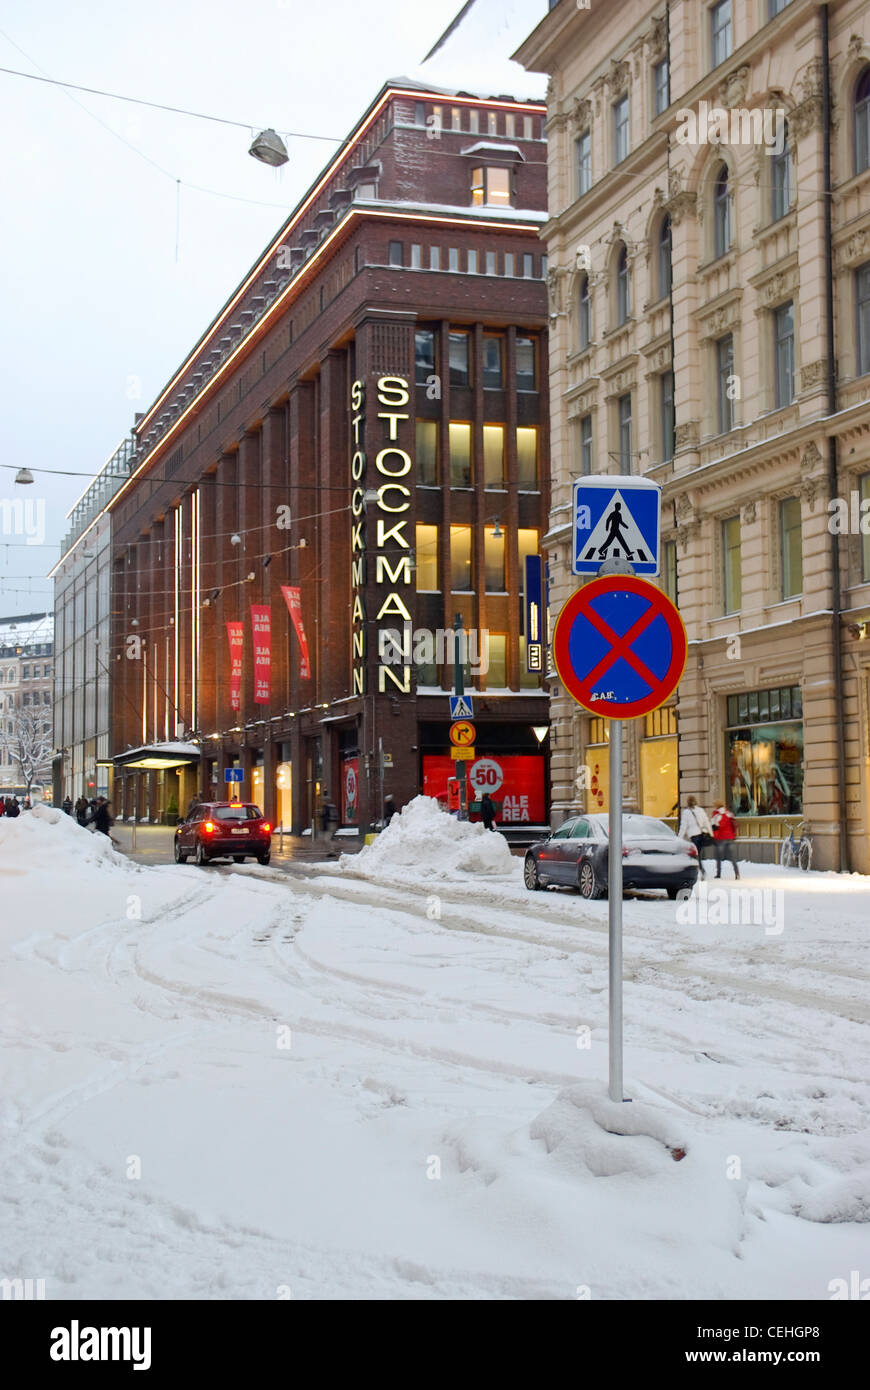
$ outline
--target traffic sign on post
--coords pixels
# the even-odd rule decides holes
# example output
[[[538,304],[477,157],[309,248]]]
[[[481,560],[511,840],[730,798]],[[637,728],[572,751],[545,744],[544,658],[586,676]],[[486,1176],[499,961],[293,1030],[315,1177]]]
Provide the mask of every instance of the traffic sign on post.
[[[452,724],[449,731],[450,742],[454,745],[460,747],[465,747],[473,745],[476,732],[475,726],[467,720],[462,720]]]
[[[224,772],[224,779],[226,783],[241,783],[244,779],[244,773],[242,768],[226,768]]]
[[[455,720],[468,719],[473,718],[473,699],[471,695],[459,694],[451,694],[449,697],[450,713],[451,719]]]
[[[573,499],[573,574],[598,574],[607,561],[619,561],[636,574],[654,576],[659,574],[661,487],[653,481],[640,477],[590,476],[575,481]]]
[[[556,619],[552,647],[555,666],[567,694],[587,710],[610,721],[610,802],[608,815],[609,1021],[609,1095],[612,1101],[623,1101],[622,926],[623,869],[622,864],[623,765],[622,720],[641,717],[665,702],[676,689],[685,667],[687,644],[685,629],[676,607],[659,588],[630,573],[611,573],[592,580],[569,598]]]
[[[687,638],[680,614],[663,590],[632,575],[609,575],[589,582],[567,600],[556,621],[553,637],[553,655],[556,668],[568,694],[591,713],[613,719],[635,719],[663,705],[677,687],[686,663]]]

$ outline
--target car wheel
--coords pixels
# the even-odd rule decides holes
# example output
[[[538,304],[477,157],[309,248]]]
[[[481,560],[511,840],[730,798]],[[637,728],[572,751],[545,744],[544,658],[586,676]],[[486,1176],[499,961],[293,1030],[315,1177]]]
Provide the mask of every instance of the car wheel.
[[[532,855],[527,855],[525,859],[523,875],[526,888],[530,891],[536,891],[541,890],[542,886],[538,874],[537,863]]]
[[[194,860],[198,866],[204,866],[209,862],[208,857],[205,853],[203,847],[202,842],[198,841],[195,849]]]
[[[186,852],[182,851],[179,840],[176,837],[174,844],[174,857],[175,863],[180,864],[186,863],[188,857]]]
[[[580,864],[578,870],[578,888],[582,897],[588,900],[599,898],[603,896],[604,891],[599,881],[593,865],[589,860],[583,860]]]
[[[268,865],[270,861],[270,851],[266,851],[265,853],[261,853],[257,855],[257,862],[262,865]]]
[[[682,882],[682,883],[668,887],[666,891],[669,899],[676,900],[681,894],[685,893],[691,895],[694,887],[694,883],[687,881]]]

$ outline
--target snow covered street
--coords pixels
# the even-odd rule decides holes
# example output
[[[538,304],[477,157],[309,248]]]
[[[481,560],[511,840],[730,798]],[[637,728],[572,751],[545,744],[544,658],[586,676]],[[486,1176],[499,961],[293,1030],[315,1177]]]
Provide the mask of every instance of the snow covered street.
[[[47,1298],[724,1299],[831,1299],[830,1282],[870,1268],[870,1012],[867,938],[870,880],[747,866],[745,880],[704,909],[649,896],[625,901],[626,1086],[631,1105],[607,1101],[607,906],[563,891],[530,894],[501,837],[455,823],[420,798],[370,850],[330,865],[300,868],[137,866],[58,812],[41,809],[0,825],[3,1074],[0,1107],[2,1277],[45,1279]],[[736,922],[725,906],[737,887],[754,890],[764,920]]]

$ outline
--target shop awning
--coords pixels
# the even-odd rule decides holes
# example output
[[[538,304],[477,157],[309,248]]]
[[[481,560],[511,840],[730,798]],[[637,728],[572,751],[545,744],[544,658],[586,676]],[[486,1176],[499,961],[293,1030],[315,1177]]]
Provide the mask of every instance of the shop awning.
[[[124,768],[140,770],[168,770],[198,762],[201,756],[200,747],[195,744],[183,742],[150,743],[133,749],[129,749],[113,758],[113,763],[116,768]]]

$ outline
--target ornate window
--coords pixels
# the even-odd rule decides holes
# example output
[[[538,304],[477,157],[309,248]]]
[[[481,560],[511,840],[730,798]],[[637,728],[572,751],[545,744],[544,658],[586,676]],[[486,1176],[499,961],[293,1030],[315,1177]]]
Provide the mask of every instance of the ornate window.
[[[578,329],[579,347],[581,351],[589,347],[591,340],[591,303],[589,279],[588,274],[583,274],[580,283],[578,299]]]
[[[665,215],[660,225],[658,243],[658,279],[659,299],[669,295],[672,287],[672,236],[671,219],[669,215]]]
[[[731,214],[728,170],[726,165],[722,163],[714,185],[713,191],[714,257],[719,258],[729,250],[731,243]]]
[[[617,254],[615,287],[616,293],[616,318],[617,326],[623,325],[628,319],[630,312],[630,284],[627,249],[623,243]]]
[[[862,72],[856,84],[854,106],[855,144],[855,172],[859,173],[870,167],[870,65]]]
[[[771,169],[772,201],[772,220],[776,221],[788,213],[791,203],[792,169],[788,127],[787,123],[783,122],[783,152],[774,154],[770,157]]]

